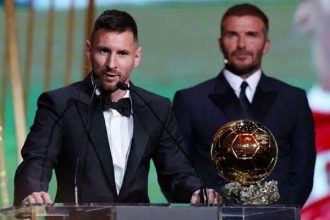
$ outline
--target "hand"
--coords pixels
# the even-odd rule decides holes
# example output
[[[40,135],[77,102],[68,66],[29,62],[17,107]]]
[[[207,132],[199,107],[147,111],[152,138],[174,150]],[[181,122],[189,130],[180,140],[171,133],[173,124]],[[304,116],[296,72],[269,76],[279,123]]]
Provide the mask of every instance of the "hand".
[[[208,189],[207,187],[206,191],[207,191],[208,204],[218,205],[223,203],[223,199],[221,195],[213,189]],[[201,204],[202,199],[201,196],[200,190],[196,190],[192,195],[190,202],[192,204]]]
[[[40,204],[48,204],[52,203],[52,202],[48,193],[46,192],[40,191],[42,192],[34,192],[27,196],[22,202],[23,205]]]

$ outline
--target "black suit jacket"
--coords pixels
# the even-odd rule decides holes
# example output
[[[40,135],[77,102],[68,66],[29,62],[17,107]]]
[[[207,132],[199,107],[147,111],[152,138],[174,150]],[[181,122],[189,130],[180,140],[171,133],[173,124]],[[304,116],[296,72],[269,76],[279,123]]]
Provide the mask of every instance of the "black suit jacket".
[[[116,192],[112,159],[106,132],[105,122],[100,101],[96,100],[95,108],[92,114],[88,136],[88,144],[85,151],[81,154],[77,178],[80,202],[133,203],[145,203],[149,202],[147,190],[149,166],[150,160],[153,159],[157,172],[160,185],[166,197],[172,202],[189,202],[192,193],[200,187],[199,181],[191,167],[172,139],[141,99],[132,91],[131,95],[132,101],[134,126],[132,143],[122,187],[118,196]],[[55,202],[74,202],[74,179],[77,156],[82,146],[85,124],[93,90],[89,76],[85,80],[54,91],[43,93],[38,100],[38,107],[34,122],[22,150],[23,161],[18,167],[15,177],[15,195],[14,202],[17,206],[28,195],[33,192],[48,191],[48,184],[51,178],[53,169],[55,169],[57,180],[57,190]],[[178,142],[182,144],[182,139],[179,134],[169,100],[137,87],[130,83],[132,88],[143,97]]]
[[[314,129],[312,115],[307,100],[305,92],[301,89],[289,85],[275,79],[262,74],[261,78],[257,87],[250,110],[251,119],[258,121],[269,129],[275,137],[279,148],[279,154],[278,161],[271,175],[266,178],[266,180],[277,180],[281,197],[278,203],[303,205],[308,197],[312,189],[315,158]],[[205,183],[210,187],[218,188],[225,183],[218,175],[211,161],[210,154],[210,146],[214,135],[219,128],[230,121],[240,119],[240,107],[239,100],[221,72],[217,77],[209,80],[189,89],[182,90],[177,92],[174,99],[174,111],[180,128],[186,141],[188,146],[186,150],[201,172]]]

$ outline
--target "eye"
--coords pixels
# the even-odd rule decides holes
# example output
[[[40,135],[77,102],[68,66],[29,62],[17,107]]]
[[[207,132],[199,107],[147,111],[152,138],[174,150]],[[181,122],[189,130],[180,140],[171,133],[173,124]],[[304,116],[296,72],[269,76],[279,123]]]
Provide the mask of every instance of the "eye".
[[[224,35],[229,38],[232,38],[238,35],[234,32],[228,32]]]
[[[105,49],[101,49],[100,53],[101,52],[102,53],[106,53],[110,50]]]
[[[126,51],[118,51],[118,55],[121,56],[127,56],[128,54],[128,52]]]
[[[260,34],[257,32],[248,32],[246,35],[250,37],[256,38],[259,37]]]
[[[100,54],[106,54],[110,52],[111,51],[107,48],[99,48],[98,51]]]

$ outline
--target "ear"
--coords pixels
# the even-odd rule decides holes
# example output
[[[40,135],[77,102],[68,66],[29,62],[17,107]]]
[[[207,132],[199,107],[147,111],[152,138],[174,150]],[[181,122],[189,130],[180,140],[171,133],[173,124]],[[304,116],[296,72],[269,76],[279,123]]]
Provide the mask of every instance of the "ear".
[[[223,54],[224,63],[226,63],[224,64],[228,63],[227,55],[224,53],[222,37],[219,37],[218,40],[218,44],[220,52]]]
[[[91,43],[89,40],[86,40],[85,51],[85,57],[89,60],[91,60],[91,56],[92,52]]]
[[[267,38],[264,46],[263,53],[264,55],[267,54],[270,48],[270,40],[271,39]]]
[[[218,41],[219,50],[223,53],[222,40],[221,36],[220,38],[219,36]]]
[[[140,47],[135,51],[134,60],[134,67],[137,67],[140,63],[142,55],[142,48]]]

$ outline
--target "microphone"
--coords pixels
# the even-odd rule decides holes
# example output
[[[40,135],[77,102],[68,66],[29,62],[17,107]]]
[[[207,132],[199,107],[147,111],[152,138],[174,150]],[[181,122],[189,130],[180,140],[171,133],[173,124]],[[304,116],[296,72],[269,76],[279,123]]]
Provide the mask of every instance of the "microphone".
[[[128,85],[123,82],[119,81],[117,84],[117,88],[121,89],[122,90],[129,90],[133,91],[134,90],[130,89]],[[139,94],[138,96],[140,97]]]
[[[182,148],[179,142],[178,141],[172,134],[161,120],[154,110],[151,107],[148,103],[140,94],[123,82],[119,81],[117,84],[117,88],[123,90],[128,90],[134,93],[135,94],[140,98],[150,111],[157,120],[162,127],[174,142],[175,144],[178,148],[180,150],[191,165],[192,167],[195,171],[201,184],[201,192],[200,190],[201,195],[202,203],[207,204],[208,204],[207,191],[200,173],[198,169],[194,164],[189,158],[187,154]]]
[[[94,110],[95,106],[95,95],[98,99],[100,95],[99,82],[100,81],[96,80],[94,81],[92,77],[93,87],[93,92],[90,99],[90,104],[88,108],[87,116],[85,120],[85,123],[83,136],[82,141],[82,145],[79,151],[76,162],[74,177],[74,191],[75,205],[77,206],[79,205],[78,190],[78,181],[77,183],[78,178],[78,174],[80,162],[80,158],[83,152],[87,150],[88,142],[88,135],[90,123],[92,118],[92,114]]]

